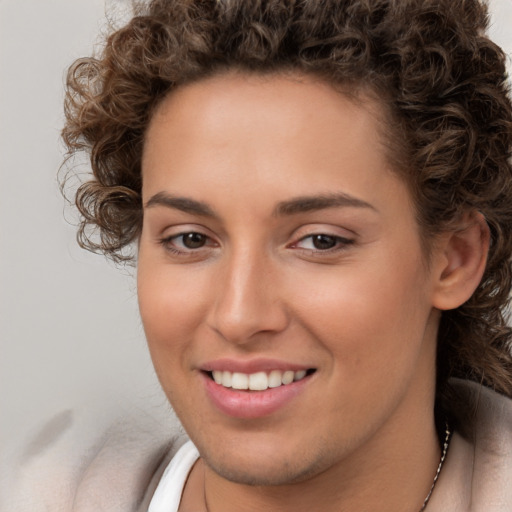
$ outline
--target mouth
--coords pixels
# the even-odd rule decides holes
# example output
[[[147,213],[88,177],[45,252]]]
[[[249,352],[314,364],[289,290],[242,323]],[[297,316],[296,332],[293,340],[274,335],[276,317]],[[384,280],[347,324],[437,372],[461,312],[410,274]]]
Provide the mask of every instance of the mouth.
[[[295,370],[272,370],[267,372],[263,371],[247,374],[249,373],[234,372],[223,370],[204,371],[204,373],[217,384],[225,388],[242,391],[264,391],[268,389],[283,387],[302,380],[316,372],[316,369],[312,368],[311,369],[294,371]]]
[[[246,420],[267,417],[297,402],[299,396],[303,396],[310,387],[317,369],[290,365],[283,362],[260,359],[242,363],[238,361],[228,360],[206,363],[201,372],[205,386],[206,394],[215,408],[225,415],[235,418]]]

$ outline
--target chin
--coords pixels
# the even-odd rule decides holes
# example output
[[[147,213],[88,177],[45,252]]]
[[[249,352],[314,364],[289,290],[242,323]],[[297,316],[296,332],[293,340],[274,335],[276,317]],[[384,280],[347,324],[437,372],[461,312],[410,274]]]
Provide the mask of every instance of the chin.
[[[313,458],[304,450],[295,450],[291,458],[277,452],[273,457],[265,457],[263,461],[261,456],[257,456],[245,453],[242,458],[232,457],[227,461],[225,453],[222,457],[217,457],[213,454],[203,454],[203,460],[209,468],[222,477],[234,483],[252,486],[276,486],[289,485],[302,482],[310,479],[326,470],[330,465],[330,457],[320,454]]]

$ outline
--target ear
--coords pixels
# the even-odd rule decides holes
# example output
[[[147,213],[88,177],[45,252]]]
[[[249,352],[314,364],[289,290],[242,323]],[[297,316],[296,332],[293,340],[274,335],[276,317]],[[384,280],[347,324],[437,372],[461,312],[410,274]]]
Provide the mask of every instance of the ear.
[[[433,298],[432,302],[433,306],[440,310],[448,310],[457,308],[469,299],[481,281],[485,269],[490,241],[490,235],[489,228],[482,214],[474,211],[465,213],[455,229],[441,235],[435,249],[435,261],[432,267],[434,282]]]

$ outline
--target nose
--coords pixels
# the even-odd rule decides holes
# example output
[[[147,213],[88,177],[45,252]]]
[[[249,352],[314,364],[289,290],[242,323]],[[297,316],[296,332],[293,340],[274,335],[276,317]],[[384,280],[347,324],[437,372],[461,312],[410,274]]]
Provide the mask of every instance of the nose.
[[[283,331],[287,326],[288,318],[283,297],[276,278],[277,273],[269,258],[262,257],[261,252],[257,253],[245,250],[231,256],[223,261],[219,272],[214,280],[216,285],[212,292],[214,297],[207,321],[211,327],[226,340],[238,344],[244,344],[252,341],[259,335],[264,334],[268,336]]]

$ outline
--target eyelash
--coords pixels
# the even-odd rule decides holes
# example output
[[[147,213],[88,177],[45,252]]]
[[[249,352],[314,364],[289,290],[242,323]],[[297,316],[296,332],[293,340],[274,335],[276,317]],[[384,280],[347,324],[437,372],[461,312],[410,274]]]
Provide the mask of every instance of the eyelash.
[[[166,237],[159,240],[159,243],[163,246],[165,250],[171,253],[178,255],[187,255],[192,254],[206,247],[209,247],[208,242],[212,240],[210,237],[200,232],[194,231],[187,231]],[[183,243],[183,237],[188,235],[198,235],[205,238],[205,244],[195,249],[193,248],[180,249],[172,245],[173,240],[181,238]]]
[[[307,235],[287,247],[296,248],[309,254],[320,255],[324,255],[338,253],[347,250],[348,246],[353,245],[355,240],[335,235],[320,232]],[[212,244],[208,245],[208,241],[213,241],[210,237],[202,233],[194,231],[189,231],[180,233],[160,239],[159,243],[163,246],[166,251],[179,256],[184,256],[196,253],[205,248],[212,247]],[[173,241],[181,238],[183,244],[183,237],[188,235],[198,235],[205,239],[205,243],[199,247],[193,248],[180,249],[173,245]],[[311,238],[313,244],[314,237],[324,237],[333,241],[335,245],[326,249],[310,248],[303,248],[299,247],[300,243]]]
[[[302,237],[299,241],[294,243],[291,247],[296,247],[301,250],[306,251],[310,254],[320,255],[324,255],[336,253],[347,250],[348,246],[353,245],[356,240],[321,232],[319,233],[313,233]],[[324,249],[312,248],[302,248],[298,247],[298,244],[306,240],[311,239],[313,245],[314,244],[313,239],[314,241],[315,237],[324,237],[330,239],[335,243],[334,247]]]

